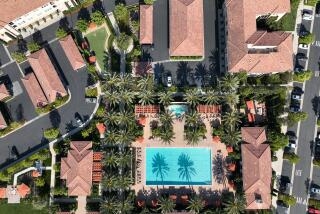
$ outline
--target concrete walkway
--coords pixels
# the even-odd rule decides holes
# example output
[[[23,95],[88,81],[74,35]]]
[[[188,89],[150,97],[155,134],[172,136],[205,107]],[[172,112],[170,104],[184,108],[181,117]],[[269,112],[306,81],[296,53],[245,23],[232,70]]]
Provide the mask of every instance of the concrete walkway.
[[[30,167],[28,168],[27,168],[15,174],[14,173],[14,177],[13,186],[16,186],[17,184],[17,178],[21,175],[27,173],[27,172],[37,170],[37,168],[35,167]],[[44,167],[41,169],[46,170],[51,170],[51,167]]]
[[[55,173],[56,157],[56,153],[54,149],[54,144],[52,143],[49,144],[49,148],[51,155],[51,169],[50,186],[50,197],[49,204],[53,203],[52,202],[53,197],[53,193],[55,186]]]
[[[302,12],[304,8],[304,2],[305,1],[301,0],[300,1],[297,11],[295,30],[293,32],[293,50],[294,54],[296,54],[298,49],[298,45],[299,33],[298,35],[302,21]]]
[[[120,34],[120,30],[115,18],[113,13],[111,12],[107,14],[108,17],[114,29],[116,36],[119,36]]]
[[[78,196],[77,200],[78,204],[77,209],[75,212],[75,214],[86,214],[86,196]]]

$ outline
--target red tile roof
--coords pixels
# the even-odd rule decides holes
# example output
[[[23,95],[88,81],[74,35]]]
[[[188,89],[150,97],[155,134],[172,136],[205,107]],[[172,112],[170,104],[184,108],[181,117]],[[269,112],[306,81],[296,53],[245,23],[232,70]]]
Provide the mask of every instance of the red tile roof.
[[[22,184],[17,186],[17,190],[21,198],[25,198],[28,193],[29,195],[31,191],[30,190],[30,189],[26,184],[22,183]]]
[[[100,171],[98,172],[93,172],[92,178],[93,182],[100,182],[102,179],[102,172]]]
[[[272,170],[271,165],[271,152],[269,144],[263,144],[266,140],[265,132],[264,128],[256,127],[246,127],[241,129],[242,137],[245,142],[241,145],[242,165],[243,183],[243,187],[245,192],[247,205],[247,209],[269,209],[271,204],[271,194],[270,194]],[[260,203],[257,199],[261,199]]]
[[[169,52],[170,56],[204,56],[204,27],[203,4],[203,0],[169,0],[169,13],[170,37]]]
[[[68,188],[68,196],[78,196],[80,195],[85,196],[90,195],[91,191],[92,181],[93,154],[92,147],[92,143],[87,141],[72,141],[70,144],[71,148],[68,152],[67,158],[61,158],[61,179],[66,179],[66,184]]]
[[[292,34],[284,32],[273,32],[257,31],[256,24],[256,16],[270,14],[282,14],[290,11],[290,0],[271,0],[267,1],[261,0],[227,0],[226,3],[228,22],[228,39],[227,43],[228,61],[228,70],[231,72],[237,72],[245,70],[250,73],[263,73],[282,72],[293,69],[293,56]],[[274,52],[265,53],[261,52],[261,49],[249,50],[248,45],[260,46],[268,46],[274,48]]]
[[[221,105],[197,105],[197,112],[200,113],[221,113]]]
[[[42,6],[47,3],[53,1],[51,0],[36,0],[38,1],[30,0],[1,0],[0,21],[0,25],[5,25],[17,18],[22,16],[37,8]]]
[[[0,112],[0,129],[3,129],[7,127],[7,123],[6,122],[1,111]]]
[[[152,113],[159,113],[160,111],[160,106],[158,105],[135,105],[135,114],[139,114]]]
[[[93,169],[92,170],[96,172],[102,171],[102,163],[100,162],[93,162],[93,168],[92,166]]]
[[[24,85],[29,96],[34,106],[37,107],[44,106],[48,104],[48,101],[44,94],[43,90],[42,90],[38,81],[36,78],[34,73],[30,73],[21,79],[23,84]]]
[[[140,44],[152,44],[153,42],[153,5],[140,5]]]
[[[93,161],[101,161],[103,156],[102,152],[94,152],[93,155]]]
[[[41,86],[43,90],[46,97],[50,103],[55,101],[57,96],[63,96],[67,95],[67,93],[49,57],[45,49],[42,49],[28,56],[28,60]]]
[[[3,100],[7,98],[8,97],[10,97],[10,94],[6,87],[4,83],[0,84],[0,100]]]
[[[68,59],[71,64],[73,69],[76,71],[81,68],[85,66],[87,66],[86,65],[71,35],[68,35],[68,36],[64,38],[59,41],[61,46],[63,49]]]
[[[6,193],[7,189],[5,188],[0,188],[0,198],[2,199],[6,198]]]

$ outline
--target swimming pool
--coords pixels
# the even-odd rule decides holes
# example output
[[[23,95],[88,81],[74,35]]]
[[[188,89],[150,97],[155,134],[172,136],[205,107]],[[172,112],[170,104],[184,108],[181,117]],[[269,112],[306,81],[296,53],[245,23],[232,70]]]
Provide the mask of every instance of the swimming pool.
[[[146,148],[146,185],[211,185],[212,181],[211,154],[211,149],[207,148]]]
[[[176,105],[172,105],[168,106],[168,108],[169,112],[170,112],[174,113],[177,118],[179,118],[182,114],[187,112],[188,108],[188,106],[187,105],[175,104]]]

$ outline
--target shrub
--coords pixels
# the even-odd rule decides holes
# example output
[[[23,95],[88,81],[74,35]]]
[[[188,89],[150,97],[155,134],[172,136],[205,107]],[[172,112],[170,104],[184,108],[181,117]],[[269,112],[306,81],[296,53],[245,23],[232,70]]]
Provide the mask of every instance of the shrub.
[[[89,64],[88,64],[87,68],[89,73],[94,74],[92,75],[96,75],[96,70],[95,65]]]
[[[119,4],[117,5],[116,6],[114,12],[115,15],[117,20],[120,22],[125,23],[123,24],[128,24],[129,18],[129,12],[127,8],[124,4]]]
[[[320,159],[313,159],[313,164],[316,166],[320,167]]]
[[[98,26],[103,24],[105,21],[105,17],[102,13],[101,11],[96,11],[92,13],[90,17],[91,17],[92,22],[94,22],[97,26],[98,24]]]
[[[87,88],[86,91],[86,96],[89,97],[97,97],[98,95],[97,88]]]
[[[23,62],[23,61],[27,60],[27,59],[24,53],[20,52],[15,52],[11,53],[11,55],[13,58],[14,59],[19,63]]]
[[[314,34],[308,33],[307,35],[299,37],[299,43],[306,44],[310,44],[314,42],[315,38]]]
[[[320,119],[317,119],[317,126],[319,126],[320,128]]]
[[[144,3],[147,4],[152,4],[156,1],[154,0],[144,0]]]
[[[63,28],[59,27],[56,32],[55,35],[56,33],[56,37],[60,39],[66,37],[67,35],[67,33]]]
[[[300,121],[303,121],[307,119],[308,118],[308,114],[305,112],[289,112],[288,117],[288,124],[290,127],[294,125]]]
[[[77,29],[81,31],[81,32],[85,32],[88,28],[88,22],[87,21],[83,19],[79,19],[76,24]]]
[[[289,141],[289,137],[283,134],[278,132],[270,131],[268,134],[268,141],[272,142],[271,143],[271,149],[272,151],[276,151],[283,148],[288,145]]]
[[[296,72],[294,73],[293,78],[294,81],[300,82],[304,83],[302,82],[309,80],[312,76],[313,72],[310,70],[305,70],[307,71]]]
[[[89,137],[95,130],[95,126],[94,125],[90,125],[90,126],[83,130],[81,132],[82,137],[85,138]],[[95,123],[90,123],[93,124]]]
[[[117,46],[119,49],[124,51],[128,49],[130,42],[131,37],[128,35],[124,33],[121,33],[119,37],[116,38],[116,42]]]
[[[311,207],[315,207],[316,209],[320,209],[320,201],[313,198],[310,198],[308,202],[308,205]]]
[[[105,109],[105,105],[102,103],[101,103],[96,112],[95,116],[99,118],[100,118],[104,117],[106,110]]]
[[[286,159],[293,164],[295,164],[299,162],[300,161],[300,157],[294,153],[284,153],[283,155],[283,159]]]
[[[39,48],[41,48],[39,44],[33,41],[33,42],[28,43],[27,45],[27,49],[32,53],[37,51],[41,49]]]
[[[59,136],[60,132],[58,128],[48,128],[50,129],[46,129],[44,132],[44,137],[48,139],[55,139]]]
[[[296,198],[292,196],[287,194],[279,193],[278,195],[278,199],[282,201],[288,205],[290,206],[294,206],[296,203]]]
[[[45,184],[45,179],[41,177],[37,177],[39,178],[35,179],[35,185],[38,187],[43,187]]]

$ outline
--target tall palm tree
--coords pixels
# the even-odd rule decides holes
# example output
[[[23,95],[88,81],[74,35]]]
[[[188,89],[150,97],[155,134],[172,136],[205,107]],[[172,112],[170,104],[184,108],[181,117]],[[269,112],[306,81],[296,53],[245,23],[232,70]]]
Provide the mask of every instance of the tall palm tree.
[[[107,90],[111,90],[114,89],[121,80],[119,76],[116,74],[112,74],[114,75],[109,75],[106,79],[106,84],[104,84],[104,87],[105,85]]]
[[[139,89],[143,92],[148,91],[152,91],[154,87],[153,77],[149,76],[145,77],[147,78],[143,78],[139,79],[138,83],[137,85]]]
[[[149,105],[154,103],[154,92],[152,91],[145,91],[141,93],[140,93],[138,97],[139,97],[140,100],[139,101],[140,104],[143,105]]]
[[[236,125],[241,122],[240,117],[238,113],[234,111],[230,112],[228,112],[223,115],[222,120],[224,124],[225,127],[229,127],[230,132],[231,131],[235,130]]]
[[[130,153],[126,152],[121,155],[122,156],[117,156],[117,165],[122,168],[129,167],[130,167],[132,161],[131,157],[132,157]]]
[[[207,105],[215,105],[219,104],[220,98],[215,91],[210,91],[212,90],[208,91],[207,90],[205,97],[204,95],[204,100]]]
[[[174,100],[172,96],[173,96],[173,92],[167,91],[169,92],[160,92],[159,95],[159,103],[165,106],[167,106]]]
[[[183,153],[179,155],[178,162],[179,167],[178,170],[179,174],[179,178],[185,179],[188,183],[189,182],[191,181],[191,176],[195,175],[196,173],[196,171],[194,167],[194,163],[187,154]]]
[[[195,196],[189,200],[189,206],[186,208],[196,214],[200,213],[204,207],[204,202],[199,196]]]
[[[103,165],[109,168],[116,168],[117,166],[118,157],[117,156],[114,152],[115,151],[110,151],[105,157],[103,163],[105,164]]]
[[[116,180],[118,188],[125,189],[129,189],[133,182],[131,177],[127,176],[124,176],[126,175],[120,177]]]
[[[199,141],[200,143],[200,138],[204,136],[201,134],[199,129],[193,130],[189,128],[190,129],[185,129],[185,136],[184,134],[185,140],[186,140],[188,145],[194,146],[198,145]]]
[[[116,201],[114,197],[110,197],[110,198],[105,199],[103,203],[101,204],[100,211],[103,214],[116,214],[118,209]]]
[[[196,128],[199,124],[198,124],[200,120],[200,116],[199,113],[195,112],[193,112],[186,115],[186,122],[185,122],[187,126]]]
[[[173,143],[174,133],[172,129],[172,125],[169,130],[168,127],[164,126],[163,125],[159,134],[159,136],[162,142],[166,144],[170,144],[172,141]]]
[[[118,145],[121,146],[127,146],[131,144],[131,142],[133,142],[135,137],[127,130],[123,129],[122,129],[117,133],[117,137],[116,137]]]
[[[102,185],[105,190],[110,191],[117,189],[117,179],[119,179],[115,176],[111,175],[108,175],[104,177],[102,181]]]
[[[240,131],[233,131],[229,129],[227,129],[226,128],[224,136],[223,134],[222,137],[222,142],[226,144],[227,145],[231,146],[235,148],[238,148],[239,144],[241,140],[241,135]]]
[[[133,125],[135,120],[134,114],[127,111],[122,111],[124,112],[119,112],[117,115],[117,124],[122,127],[127,128]]]
[[[124,75],[118,83],[117,86],[118,86],[120,90],[127,90],[132,88],[132,82],[133,84],[132,77],[133,76],[128,75]]]
[[[159,200],[159,208],[156,210],[160,211],[165,214],[165,213],[169,213],[174,211],[175,205],[175,203],[170,198],[166,197],[161,197]]]
[[[235,93],[228,93],[230,94],[226,94],[224,97],[224,102],[230,107],[232,111],[235,109],[235,105],[239,103],[239,95]]]
[[[198,89],[191,89],[190,91],[189,89],[185,95],[185,101],[193,107],[194,107],[201,102],[201,94],[196,90]]]
[[[119,93],[115,92],[112,92],[106,91],[104,96],[107,102],[107,103],[111,104],[109,105],[114,107],[119,104],[121,100],[120,99]]]
[[[135,97],[134,93],[133,93],[129,91],[122,90],[119,95],[121,100],[125,105],[129,105],[133,103]]]
[[[107,133],[106,131],[106,136],[104,140],[104,142],[108,145],[115,145],[117,140],[117,132],[113,129],[108,129]]]
[[[228,201],[224,203],[225,206],[224,210],[226,214],[240,214],[245,213],[246,203],[246,201],[243,195],[236,194],[234,198],[229,199]]]
[[[116,125],[117,119],[118,119],[117,114],[111,111],[112,112],[107,112],[105,116],[105,125],[108,127],[113,127],[111,126]]]
[[[160,177],[160,178],[163,183],[164,178],[168,173],[168,172],[170,169],[167,162],[166,162],[165,158],[162,154],[158,153],[152,158],[152,173],[153,173],[157,176],[155,177]]]
[[[237,76],[235,75],[233,75],[229,73],[228,73],[222,78],[221,82],[221,86],[223,90],[223,91],[228,92],[234,92],[238,89],[239,85],[239,80]]]
[[[160,114],[160,121],[163,126],[167,128],[172,126],[173,124],[173,118],[172,114],[168,112],[163,112],[165,113]]]

